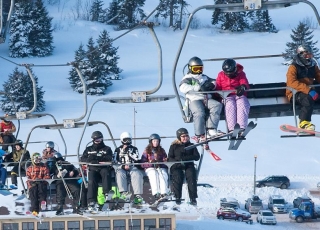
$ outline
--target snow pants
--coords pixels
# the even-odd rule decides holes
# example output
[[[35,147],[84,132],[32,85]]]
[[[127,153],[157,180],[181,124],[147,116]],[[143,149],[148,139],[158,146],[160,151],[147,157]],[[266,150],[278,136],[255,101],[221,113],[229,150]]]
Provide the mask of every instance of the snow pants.
[[[3,167],[0,168],[0,174],[2,186],[3,185],[7,184],[6,183],[7,174],[7,170]]]
[[[131,179],[131,184],[133,189],[133,193],[136,195],[140,194],[139,195],[143,194],[143,174],[141,170],[135,167],[132,167],[129,171],[129,172]],[[128,188],[128,180],[127,175],[128,171],[123,169],[120,166],[117,170],[116,168],[116,180],[118,188],[120,193],[122,192],[129,191]]]
[[[311,121],[311,117],[313,112],[314,102],[310,95],[300,92],[299,91],[296,95],[296,101],[300,106],[301,104],[301,110],[299,116],[300,121],[305,121],[303,120],[310,121]]]
[[[231,95],[227,97],[226,97],[224,101],[225,107],[226,120],[228,128],[229,131],[233,130],[236,123],[240,124],[240,128],[245,129],[247,126],[248,122],[248,118],[250,110],[250,105],[248,100],[246,96],[242,96]]]
[[[11,171],[11,180],[12,184],[16,185],[17,187],[18,183],[17,178],[19,174],[19,162],[15,162],[15,164]],[[20,168],[22,173],[23,170],[25,173],[25,163],[23,163]]]
[[[220,118],[220,115],[223,107],[222,103],[219,102],[213,99],[208,99],[207,106],[207,108],[205,105],[203,101],[204,100],[195,100],[190,102],[189,109],[191,110],[193,117],[195,135],[200,136],[198,135],[202,135],[206,133],[206,128],[210,129],[215,128],[215,130],[218,126]]]
[[[80,197],[80,187],[77,181],[77,179],[71,180],[73,179],[66,179],[65,181],[70,191],[73,198],[73,208],[79,207],[78,206],[78,205]],[[62,207],[65,203],[65,199],[67,196],[66,188],[65,187],[62,181],[57,181],[56,184],[56,200],[58,205],[62,205]]]
[[[98,190],[98,186],[101,179],[104,194],[106,194],[110,191],[111,187],[111,169],[108,165],[107,167],[101,167],[97,169],[91,170],[89,168],[88,177],[88,184],[87,201],[88,203],[93,202],[97,202]]]
[[[147,168],[145,171],[149,179],[149,181],[151,188],[152,195],[161,194],[168,194],[168,172],[166,168]]]
[[[43,182],[33,182],[31,187],[29,189],[29,196],[31,203],[31,212],[35,211],[39,213],[41,200],[42,201],[46,201],[47,195],[47,183],[42,181]]]
[[[184,170],[181,168],[175,168],[171,170],[172,180],[172,192],[173,192],[176,199],[181,199],[182,195],[182,187],[184,182],[184,178],[186,178],[186,180],[188,187],[188,191],[190,200],[193,199],[198,198],[197,191],[197,189],[196,170],[194,166],[190,167],[189,167]]]
[[[16,140],[15,136],[11,134],[9,135],[2,134],[3,144],[5,144],[14,143]],[[7,151],[8,151],[8,149],[9,145],[3,145],[2,148],[2,150]],[[13,144],[11,147],[13,152],[14,146]]]

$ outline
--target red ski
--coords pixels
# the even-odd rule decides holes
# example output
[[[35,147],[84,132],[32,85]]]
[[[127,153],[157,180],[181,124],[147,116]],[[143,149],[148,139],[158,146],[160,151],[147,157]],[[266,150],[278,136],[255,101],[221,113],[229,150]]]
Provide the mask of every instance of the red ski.
[[[285,132],[289,132],[297,134],[305,135],[310,136],[320,137],[320,132],[298,128],[294,126],[285,124],[286,125],[282,125],[281,124],[280,129]]]
[[[204,149],[206,151],[212,156],[214,160],[219,161],[222,159],[211,150],[210,149],[209,145],[207,144],[203,144],[202,146]],[[195,136],[191,137],[191,139],[192,139],[198,143],[199,141],[197,137]]]

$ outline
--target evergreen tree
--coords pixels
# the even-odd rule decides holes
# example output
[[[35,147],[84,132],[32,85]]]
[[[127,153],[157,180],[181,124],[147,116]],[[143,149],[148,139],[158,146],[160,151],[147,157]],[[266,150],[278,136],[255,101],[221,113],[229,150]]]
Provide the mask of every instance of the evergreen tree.
[[[120,12],[120,7],[121,9],[122,5],[119,5],[118,0],[112,0],[112,1],[109,5],[109,6],[106,11],[106,18],[104,22],[110,24],[117,24],[117,19],[116,19],[119,13],[117,12]]]
[[[257,11],[256,11],[248,13],[249,17],[251,16],[252,20],[251,28],[253,31],[260,32],[277,32],[277,30],[273,23],[271,18],[269,15],[268,10],[264,10],[264,11],[259,10]]]
[[[292,60],[292,59],[296,54],[296,50],[298,46],[302,44],[306,44],[310,46],[311,47],[313,52],[314,58],[319,59],[320,55],[319,53],[319,49],[315,46],[318,42],[319,41],[313,41],[313,34],[312,36],[313,31],[311,31],[309,27],[305,23],[301,22],[299,22],[298,26],[294,29],[292,31],[293,34],[290,35],[292,42],[287,42],[286,44],[287,48],[285,49],[285,53],[283,53],[283,56],[286,61]]]
[[[34,97],[33,86],[32,81],[29,76],[28,73],[24,73],[15,68],[13,72],[9,77],[8,81],[3,84],[3,88],[6,94],[2,97],[1,104],[1,108],[5,113],[12,114],[18,111],[27,111],[32,109],[34,105]],[[33,76],[36,83],[37,105],[35,112],[41,112],[45,110],[45,103],[43,99],[44,92],[41,87],[38,86],[38,78],[34,75],[32,69],[31,72]],[[13,100],[14,106],[12,103]]]
[[[185,1],[183,0],[160,0],[161,5],[160,6],[157,10],[157,12],[155,16],[156,18],[161,17],[165,19],[169,18],[169,27],[170,27],[174,26],[175,22],[180,22],[180,26],[181,26],[182,16],[186,14],[186,7],[190,5]]]
[[[102,9],[103,5],[103,1],[101,0],[94,0],[91,7],[90,11],[91,21],[97,21],[101,22],[101,17],[104,12],[103,7]]]
[[[78,73],[74,67],[73,67],[69,73],[70,77],[68,78],[72,89],[77,92],[82,93],[83,91],[83,86],[80,78],[79,77]],[[78,49],[75,53],[75,63],[76,63],[80,64],[77,66],[79,71],[81,72],[82,76],[84,76],[84,69],[86,68],[86,64],[88,64],[84,61],[82,61],[86,54],[86,52],[84,49],[83,44],[80,44],[79,48]]]

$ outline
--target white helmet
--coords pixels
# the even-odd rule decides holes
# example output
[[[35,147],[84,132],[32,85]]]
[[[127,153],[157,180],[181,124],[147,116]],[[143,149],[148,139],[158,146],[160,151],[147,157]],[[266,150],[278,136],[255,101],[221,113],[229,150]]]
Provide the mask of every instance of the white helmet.
[[[129,145],[132,143],[132,137],[130,133],[128,132],[124,132],[120,135],[120,139],[122,143],[122,144]]]

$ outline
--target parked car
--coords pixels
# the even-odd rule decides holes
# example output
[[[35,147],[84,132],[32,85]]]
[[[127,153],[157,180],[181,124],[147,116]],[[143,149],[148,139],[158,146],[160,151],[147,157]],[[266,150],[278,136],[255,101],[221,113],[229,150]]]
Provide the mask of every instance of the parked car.
[[[276,225],[277,223],[276,218],[273,213],[269,210],[260,210],[257,214],[256,221],[260,223],[261,224],[271,224]]]
[[[299,208],[300,204],[303,202],[312,202],[313,204],[313,201],[311,200],[312,199],[306,196],[302,196],[304,197],[298,197],[293,200],[293,207],[295,208]]]
[[[268,203],[268,207],[272,212],[279,213],[287,213],[288,211],[288,202],[286,202],[284,198],[280,195],[271,195],[269,198]]]
[[[246,201],[245,199],[245,209],[249,211],[247,212],[254,213],[258,213],[259,210],[263,209],[263,207],[262,200],[257,196],[256,195],[252,196],[253,197],[247,199]]]
[[[237,199],[231,197],[227,197],[225,198],[221,198],[220,201],[220,207],[228,207],[233,208],[237,207],[235,208],[240,208],[240,205]]]
[[[269,176],[261,180],[256,181],[256,187],[260,187],[258,188],[265,187],[277,187],[283,189],[287,189],[290,185],[290,181],[288,177],[286,176],[281,175],[277,176],[273,175],[274,176]]]
[[[252,215],[248,212],[244,210],[237,208],[225,208],[221,207],[217,212],[217,218],[221,220],[226,219],[233,219],[239,221],[243,221],[250,220],[251,216]]]
[[[215,187],[211,185],[212,184],[204,183],[198,183],[197,186],[200,187],[211,188]]]

